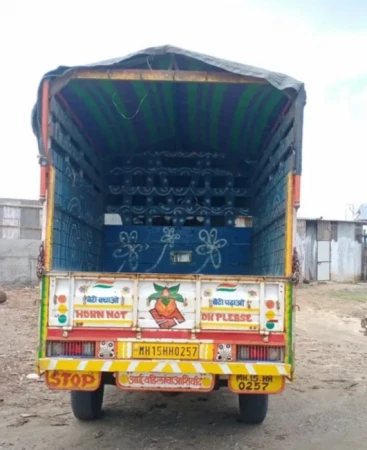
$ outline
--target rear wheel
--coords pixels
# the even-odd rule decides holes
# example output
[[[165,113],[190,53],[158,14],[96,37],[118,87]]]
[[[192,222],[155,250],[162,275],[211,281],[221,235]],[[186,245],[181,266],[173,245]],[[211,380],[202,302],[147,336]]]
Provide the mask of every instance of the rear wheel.
[[[268,408],[268,395],[264,394],[240,394],[239,397],[239,421],[246,424],[258,424],[262,423],[265,419],[267,414]]]
[[[101,383],[101,386],[95,391],[71,391],[71,405],[74,416],[78,419],[83,421],[92,420],[99,418],[102,414],[102,407],[103,401],[104,387]]]

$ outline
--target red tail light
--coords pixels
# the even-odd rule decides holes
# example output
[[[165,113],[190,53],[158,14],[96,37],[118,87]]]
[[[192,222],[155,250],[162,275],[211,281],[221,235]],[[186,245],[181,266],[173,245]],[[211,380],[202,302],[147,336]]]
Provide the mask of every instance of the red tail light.
[[[95,354],[95,342],[87,341],[47,341],[47,357],[93,357]]]
[[[68,343],[64,343],[64,352],[68,353],[71,356],[75,356],[83,354],[83,343],[81,342],[66,342]]]
[[[252,346],[240,345],[237,348],[237,359],[241,361],[265,361],[280,362],[284,362],[285,351],[284,347],[278,346],[264,346],[256,345]]]
[[[263,361],[268,360],[268,348],[263,346],[252,346],[254,347],[249,347],[249,359],[252,360],[258,360]]]

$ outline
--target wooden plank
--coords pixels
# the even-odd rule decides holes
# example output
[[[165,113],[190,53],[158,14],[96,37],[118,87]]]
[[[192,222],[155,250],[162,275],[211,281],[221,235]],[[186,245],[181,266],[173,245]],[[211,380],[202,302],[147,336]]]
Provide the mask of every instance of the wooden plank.
[[[252,84],[268,84],[267,80],[256,77],[243,76],[227,72],[205,71],[157,70],[123,69],[78,69],[71,70],[62,76],[56,77],[51,81],[50,92],[51,96],[55,95],[59,92],[73,79],[115,80],[124,81],[141,81],[164,82],[185,82],[208,83]]]
[[[71,78],[76,79],[114,80],[135,81],[187,82],[206,83],[221,83],[244,84],[268,84],[267,80],[260,78],[239,75],[227,72],[208,71],[156,70],[124,69],[75,69],[71,74]]]

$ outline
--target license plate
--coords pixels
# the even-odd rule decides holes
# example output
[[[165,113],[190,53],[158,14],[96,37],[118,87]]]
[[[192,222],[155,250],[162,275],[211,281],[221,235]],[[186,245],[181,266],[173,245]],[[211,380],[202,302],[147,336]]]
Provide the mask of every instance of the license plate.
[[[284,377],[280,376],[264,376],[242,375],[231,375],[228,380],[228,386],[231,391],[237,393],[254,393],[252,394],[260,393],[273,394],[280,393],[284,389],[285,381]]]
[[[138,359],[167,359],[190,360],[195,360],[199,359],[199,345],[191,344],[168,344],[160,343],[162,344],[138,343],[133,343],[132,357]]]
[[[50,389],[61,390],[77,390],[92,391],[96,390],[99,386],[101,381],[101,372],[81,372],[59,371],[46,371],[46,384]]]
[[[139,390],[162,391],[182,391],[180,392],[195,391],[208,392],[212,390],[214,386],[214,376],[209,374],[176,374],[154,373],[118,373],[116,377],[118,387],[124,390]]]

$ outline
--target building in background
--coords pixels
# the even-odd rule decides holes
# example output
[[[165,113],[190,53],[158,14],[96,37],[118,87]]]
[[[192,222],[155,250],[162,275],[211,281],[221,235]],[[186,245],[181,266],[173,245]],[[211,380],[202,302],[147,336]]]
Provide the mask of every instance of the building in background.
[[[299,218],[297,223],[296,246],[300,261],[300,280],[319,281],[352,282],[367,281],[366,254],[366,235],[364,231],[364,226],[367,222],[361,221],[335,221],[320,219]]]
[[[0,199],[0,284],[32,284],[38,281],[36,274],[37,265],[37,261],[41,239],[42,208],[38,200],[33,200],[5,199]]]

